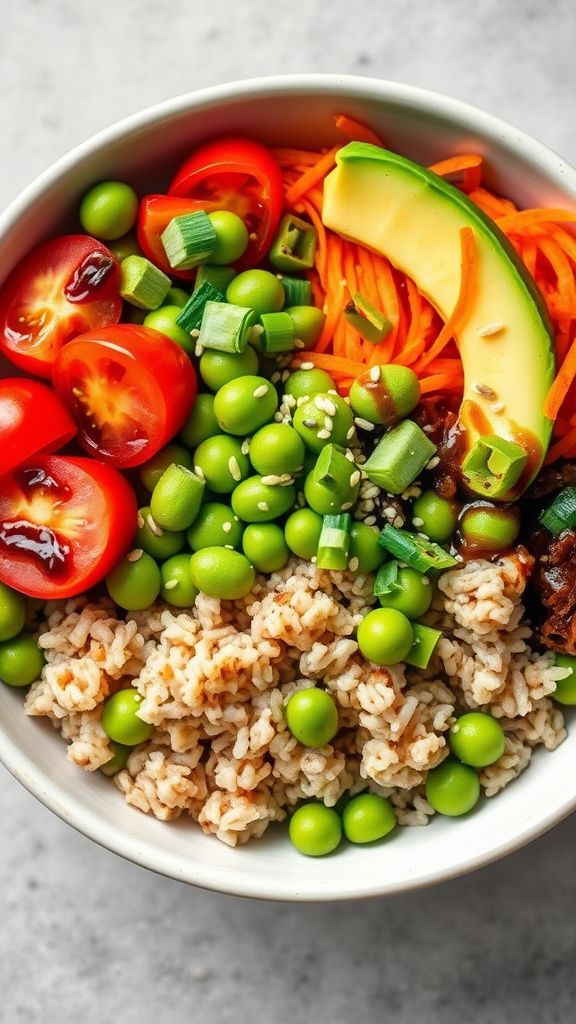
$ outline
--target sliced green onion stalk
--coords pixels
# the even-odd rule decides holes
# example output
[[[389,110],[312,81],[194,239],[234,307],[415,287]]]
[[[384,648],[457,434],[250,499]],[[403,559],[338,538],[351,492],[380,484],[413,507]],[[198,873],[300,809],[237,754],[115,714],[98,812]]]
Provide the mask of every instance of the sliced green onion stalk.
[[[245,351],[250,339],[252,329],[258,321],[258,315],[254,310],[219,301],[206,301],[200,331],[197,341],[200,347],[232,353],[240,353]]]
[[[284,307],[301,306],[307,306],[312,304],[312,290],[310,281],[306,278],[302,278],[285,275],[280,276],[285,295]]]
[[[478,438],[462,464],[462,477],[469,489],[488,498],[505,500],[519,480],[527,461],[527,451],[519,444],[495,435],[487,435]]]
[[[373,590],[374,596],[379,597],[388,596],[400,588],[398,581],[399,571],[400,567],[398,561],[389,561],[380,567],[376,575]]]
[[[309,269],[313,267],[317,240],[317,232],[312,224],[288,213],[282,219],[277,233],[268,254],[268,258],[271,264],[279,270],[288,272]]]
[[[224,295],[228,286],[238,272],[232,267],[209,264],[204,264],[199,266],[196,275],[194,288],[194,292],[198,291],[204,283],[208,283]]]
[[[365,339],[375,345],[381,343],[392,328],[392,324],[390,320],[359,293],[355,293],[352,300],[345,306],[344,313],[346,320]]]
[[[294,343],[295,339],[294,326],[290,315],[286,312],[262,313],[260,318],[263,331],[261,338],[262,347],[265,353],[279,353],[291,351],[295,348]]]
[[[120,265],[120,294],[123,299],[137,308],[149,310],[155,310],[163,303],[171,287],[171,281],[169,277],[143,256],[131,255],[123,260]]]
[[[442,635],[442,631],[429,627],[419,623],[412,623],[413,641],[412,647],[408,654],[404,659],[406,663],[414,667],[424,669],[428,667],[429,662],[438,642]]]
[[[178,316],[176,321],[179,326],[189,333],[195,330],[199,330],[202,322],[206,304],[209,301],[225,303],[225,295],[220,291],[209,281],[205,281],[199,287],[195,289]]]
[[[384,435],[363,467],[366,476],[374,483],[391,494],[402,494],[420,474],[436,451],[436,446],[413,420],[404,420]]]
[[[172,268],[181,270],[190,269],[208,261],[215,249],[217,242],[217,234],[206,212],[202,210],[198,210],[191,213],[178,216],[173,218],[161,235],[161,240],[169,263]]]
[[[557,536],[567,529],[573,529],[576,525],[576,487],[570,486],[562,490],[555,498],[549,508],[542,512],[539,518],[539,522],[555,536]]]
[[[395,528],[390,524],[386,524],[381,531],[379,538],[380,545],[396,558],[422,573],[435,569],[440,570],[451,568],[457,564],[457,560],[438,544],[406,531]]]
[[[350,543],[350,535],[352,520],[349,514],[324,515],[323,523],[318,545],[316,563],[318,568],[339,571],[347,568]]]
[[[326,444],[318,456],[314,470],[314,479],[336,493],[342,495],[347,495],[354,484],[351,484],[351,478],[355,473],[358,477],[358,471],[356,465],[346,457],[341,448],[334,444]]]

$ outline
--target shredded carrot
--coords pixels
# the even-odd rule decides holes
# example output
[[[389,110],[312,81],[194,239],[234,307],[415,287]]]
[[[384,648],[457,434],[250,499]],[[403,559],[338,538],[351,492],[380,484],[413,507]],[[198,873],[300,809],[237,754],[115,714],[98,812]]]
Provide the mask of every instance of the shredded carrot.
[[[515,233],[522,232],[525,228],[543,224],[552,224],[576,222],[576,212],[561,209],[549,208],[551,209],[541,208],[518,211],[499,217],[497,221],[499,228],[505,232]]]
[[[300,177],[286,192],[286,202],[290,205],[294,205],[312,188],[321,181],[333,167],[335,163],[335,157],[340,147],[335,146],[319,158],[316,163],[303,173]]]
[[[463,189],[468,192],[479,187],[482,179],[483,157],[476,154],[465,154],[451,157],[429,166],[429,170],[442,177],[456,178],[461,181]]]
[[[549,450],[545,462],[549,465],[561,458],[573,457],[576,450],[576,426],[567,431],[563,437],[552,445]]]
[[[555,419],[559,412],[561,406],[573,380],[576,375],[576,338],[572,343],[560,368],[554,382],[548,392],[543,407],[544,414],[551,419]]]
[[[341,131],[350,141],[357,141],[371,144],[382,147],[383,143],[379,136],[368,127],[355,119],[345,114],[339,114],[333,119],[337,129]]]

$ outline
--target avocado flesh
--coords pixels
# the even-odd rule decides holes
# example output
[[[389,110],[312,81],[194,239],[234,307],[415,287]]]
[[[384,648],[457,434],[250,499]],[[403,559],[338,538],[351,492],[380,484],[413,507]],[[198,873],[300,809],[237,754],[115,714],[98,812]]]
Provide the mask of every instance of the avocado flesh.
[[[469,452],[479,437],[492,434],[523,445],[528,454],[526,468],[512,492],[498,495],[501,500],[517,496],[538,473],[551,438],[552,422],[543,415],[543,402],[555,375],[554,337],[539,291],[508,241],[489,218],[460,191],[414,162],[369,144],[351,143],[338,152],[337,165],[324,184],[323,220],[328,228],[387,257],[395,267],[409,276],[445,321],[459,299],[462,227],[473,229],[475,245],[475,280],[470,303],[455,331],[464,373],[464,392],[459,421],[466,433],[466,447]],[[477,332],[488,325],[503,325],[497,332],[484,336]]]

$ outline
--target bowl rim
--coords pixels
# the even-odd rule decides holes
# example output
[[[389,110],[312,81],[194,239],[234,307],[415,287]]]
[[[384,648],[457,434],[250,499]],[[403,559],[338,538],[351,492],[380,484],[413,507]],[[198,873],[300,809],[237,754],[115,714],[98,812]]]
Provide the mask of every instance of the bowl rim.
[[[151,128],[166,118],[231,101],[309,94],[338,96],[345,91],[348,100],[399,102],[403,107],[445,116],[449,121],[465,123],[468,130],[504,143],[511,153],[531,162],[556,185],[576,196],[576,170],[554,150],[500,118],[463,101],[423,88],[370,76],[307,73],[255,77],[207,87],[164,100],[113,123],[72,148],[32,180],[10,203],[0,217],[0,236],[8,232],[32,203],[61,176],[103,148],[139,130]],[[102,847],[154,872],[207,889],[239,896],[295,902],[313,902],[369,898],[397,893],[427,886],[454,878],[494,862],[533,841],[569,815],[576,807],[576,793],[554,807],[545,808],[514,837],[495,843],[490,851],[470,855],[451,865],[432,868],[416,877],[397,881],[384,879],[376,885],[364,886],[360,892],[348,888],[344,872],[342,878],[342,891],[314,892],[285,891],[279,880],[258,879],[219,865],[188,862],[185,870],[166,863],[166,852],[147,846],[142,850],[132,834],[106,822],[74,797],[64,798],[59,786],[43,773],[12,739],[0,724],[0,761],[27,790],[56,815]]]

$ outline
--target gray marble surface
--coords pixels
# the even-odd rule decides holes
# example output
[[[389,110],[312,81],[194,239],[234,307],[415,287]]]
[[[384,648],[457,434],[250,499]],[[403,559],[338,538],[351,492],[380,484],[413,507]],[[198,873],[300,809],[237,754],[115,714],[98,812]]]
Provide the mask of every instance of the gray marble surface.
[[[72,832],[0,770],[0,1019],[3,1024],[97,1024],[110,1020],[146,1024],[164,1019],[339,1024],[394,1021],[398,1024],[526,1024],[572,1020],[576,990],[575,868],[576,818],[499,865],[436,889],[364,904],[293,907],[253,903],[185,888],[123,862]],[[0,207],[55,158],[98,129],[152,102],[208,84],[274,72],[345,71],[407,81],[470,100],[518,124],[576,162],[574,122],[576,10],[573,0],[482,0],[474,5],[461,0],[294,0],[290,3],[176,0],[163,4],[155,0],[0,0]]]

